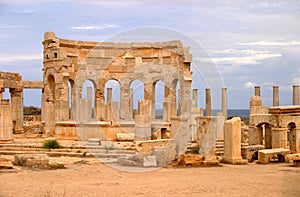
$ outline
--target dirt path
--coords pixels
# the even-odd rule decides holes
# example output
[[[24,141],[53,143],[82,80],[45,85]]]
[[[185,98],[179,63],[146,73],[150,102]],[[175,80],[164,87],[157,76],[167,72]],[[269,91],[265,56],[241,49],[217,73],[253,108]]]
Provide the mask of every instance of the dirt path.
[[[108,166],[98,163],[88,164],[67,165],[67,169],[49,170],[23,170],[16,173],[0,173],[0,196],[83,196],[81,197],[90,196],[299,196],[300,192],[300,168],[291,167],[290,164],[278,164],[264,165],[250,164],[242,166],[222,165],[222,167],[200,168],[164,168],[157,170],[146,172],[129,172],[118,170]]]

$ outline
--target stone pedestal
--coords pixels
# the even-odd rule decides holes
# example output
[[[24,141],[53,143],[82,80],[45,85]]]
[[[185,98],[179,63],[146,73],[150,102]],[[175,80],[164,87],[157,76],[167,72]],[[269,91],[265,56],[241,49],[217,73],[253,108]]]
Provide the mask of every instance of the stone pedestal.
[[[286,148],[287,146],[287,134],[288,128],[272,128],[272,146],[273,150],[275,148]]]
[[[148,115],[136,115],[135,118],[135,141],[140,141],[151,140],[151,129],[150,116]]]
[[[234,117],[234,118],[225,122],[224,127],[224,157],[222,158],[222,162],[226,163],[235,164],[246,164],[248,160],[243,160],[241,156],[241,119],[238,117]]]
[[[8,142],[13,140],[13,131],[12,114],[12,108],[10,104],[9,105],[9,100],[1,100],[0,111],[0,143],[3,142]]]

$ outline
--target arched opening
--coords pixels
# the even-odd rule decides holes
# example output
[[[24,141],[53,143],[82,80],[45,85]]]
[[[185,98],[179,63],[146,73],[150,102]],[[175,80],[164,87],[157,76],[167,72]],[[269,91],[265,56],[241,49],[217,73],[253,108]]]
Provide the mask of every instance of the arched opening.
[[[94,110],[95,102],[95,83],[91,80],[86,80],[83,85],[82,90],[82,102],[84,102],[80,104],[83,105],[80,107],[84,107],[85,112],[87,113],[87,117],[84,117],[88,119],[93,119],[95,116]]]
[[[49,102],[54,102],[55,100],[55,80],[53,76],[54,75],[49,75],[48,78],[48,84],[47,88],[48,88],[47,92],[47,96],[46,101]]]
[[[113,79],[106,81],[104,88],[105,102],[106,107],[107,119],[110,120],[110,121],[119,119],[120,103],[120,84],[117,80]]]
[[[144,83],[140,80],[135,80],[130,83],[131,96],[130,94],[130,104],[129,102],[130,109],[130,113],[134,119],[134,117],[135,112],[138,108],[138,101],[140,100],[144,100]]]
[[[11,102],[11,98],[9,90],[9,88],[5,88],[3,93],[2,94],[2,99],[9,100],[10,100],[10,104]]]
[[[266,122],[263,122],[258,125],[256,129],[257,129],[257,134],[258,144],[264,145],[266,149],[271,149],[272,147],[272,125]]]
[[[155,119],[163,119],[163,106],[165,94],[164,96],[165,89],[164,84],[165,83],[161,80],[157,81],[154,85],[155,85],[155,94],[154,92],[155,96]]]
[[[175,92],[176,100],[176,114],[178,117],[181,113],[180,106],[179,91],[180,93],[180,81],[178,80],[176,84],[176,94]]]
[[[69,114],[69,119],[73,119],[74,115],[73,114],[73,106],[74,90],[74,81],[71,79],[69,79],[68,84],[68,98]]]
[[[295,153],[297,152],[296,147],[296,124],[293,122],[292,122],[288,124],[287,141],[287,147],[292,151],[290,152]]]

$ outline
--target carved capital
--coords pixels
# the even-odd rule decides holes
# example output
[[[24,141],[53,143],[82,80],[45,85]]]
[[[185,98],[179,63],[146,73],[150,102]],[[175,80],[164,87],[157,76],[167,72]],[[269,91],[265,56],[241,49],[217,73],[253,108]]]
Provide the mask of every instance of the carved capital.
[[[11,97],[21,97],[22,95],[22,91],[24,91],[20,88],[10,88],[9,91],[11,95]]]

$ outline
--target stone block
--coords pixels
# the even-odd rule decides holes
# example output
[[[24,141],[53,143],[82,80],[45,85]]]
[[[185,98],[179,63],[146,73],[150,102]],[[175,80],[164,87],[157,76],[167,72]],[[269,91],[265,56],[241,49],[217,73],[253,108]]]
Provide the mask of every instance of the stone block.
[[[247,159],[249,161],[253,161],[254,159],[257,155],[255,157],[255,154],[258,154],[258,150],[261,150],[265,148],[263,145],[250,145],[248,146],[243,146],[241,150],[241,154],[243,159]]]
[[[0,169],[12,169],[13,167],[13,166],[12,162],[8,159],[4,158],[0,158]]]
[[[124,133],[117,133],[117,141],[134,141],[135,137],[135,135],[134,134]]]
[[[177,165],[180,166],[202,166],[203,164],[203,157],[201,155],[195,154],[183,154],[179,156],[177,160]]]
[[[17,165],[29,167],[34,166],[48,166],[49,164],[49,157],[45,154],[16,154],[14,160],[14,164]]]
[[[291,151],[288,149],[281,148],[277,148],[275,149],[269,149],[259,150],[258,153],[258,162],[264,164],[268,164],[272,158],[277,157],[279,161],[280,159],[280,155],[285,161],[285,155],[289,154]]]
[[[154,156],[146,156],[145,158],[144,156],[143,165],[145,167],[156,167],[157,165],[156,157]]]
[[[156,157],[157,165],[158,166],[165,166],[167,163],[167,155],[166,148],[164,147],[154,147],[154,149],[152,153],[154,157],[155,156]]]

